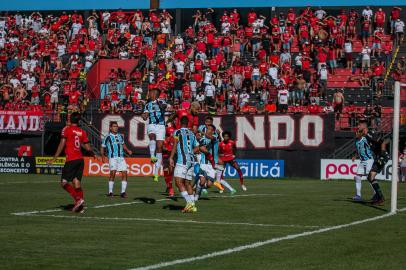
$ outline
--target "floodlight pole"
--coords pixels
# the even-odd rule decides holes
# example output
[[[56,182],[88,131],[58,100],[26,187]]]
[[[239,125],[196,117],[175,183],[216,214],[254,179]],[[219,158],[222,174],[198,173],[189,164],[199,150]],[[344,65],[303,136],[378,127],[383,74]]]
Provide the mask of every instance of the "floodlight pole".
[[[392,153],[392,174],[391,197],[391,213],[396,213],[397,209],[397,202],[398,180],[398,166],[399,138],[400,106],[400,91],[401,83],[396,80],[394,90],[394,107],[393,126],[393,130]],[[402,86],[406,86],[406,85],[402,84]]]

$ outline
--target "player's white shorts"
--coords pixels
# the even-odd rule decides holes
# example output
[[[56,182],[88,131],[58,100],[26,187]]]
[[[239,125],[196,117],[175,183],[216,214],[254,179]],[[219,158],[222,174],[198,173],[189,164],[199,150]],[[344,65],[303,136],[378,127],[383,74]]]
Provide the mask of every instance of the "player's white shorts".
[[[127,165],[125,159],[122,157],[118,157],[114,158],[110,158],[109,161],[109,167],[110,171],[117,171],[121,172],[123,171],[127,171]]]
[[[215,169],[213,168],[211,164],[201,164],[200,167],[201,170],[207,174],[205,175],[213,180],[215,179],[216,173]]]
[[[147,129],[147,134],[155,134],[156,136],[156,140],[160,140],[161,141],[165,140],[165,134],[166,132],[165,125],[153,124],[148,124]]]
[[[194,166],[185,165],[181,164],[176,164],[174,171],[174,177],[177,177],[191,181],[193,181],[192,180],[194,176]]]
[[[371,159],[364,161],[360,161],[360,162],[357,168],[356,174],[360,176],[367,176],[369,173],[371,169],[374,162],[374,160],[372,159]]]

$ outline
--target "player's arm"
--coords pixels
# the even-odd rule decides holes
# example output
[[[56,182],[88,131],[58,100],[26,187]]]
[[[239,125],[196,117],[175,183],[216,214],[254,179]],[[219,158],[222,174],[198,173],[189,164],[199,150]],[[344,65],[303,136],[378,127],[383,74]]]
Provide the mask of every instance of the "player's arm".
[[[169,158],[170,165],[171,167],[175,167],[174,158],[175,155],[177,151],[177,145],[178,141],[177,137],[175,137],[175,141]]]
[[[101,159],[103,163],[104,161],[105,163],[106,155],[105,157],[105,153],[104,148],[106,147],[102,145],[100,148]]]
[[[176,112],[173,113],[173,114],[168,117],[167,123],[172,122],[173,124],[174,121],[178,116]]]
[[[53,158],[46,163],[50,164],[54,163],[59,156],[62,152],[66,144],[66,138],[63,138],[61,139],[56,152]]]
[[[142,119],[145,121],[148,119],[149,115],[148,109],[147,108],[148,104],[146,104],[144,108],[144,111],[141,115]]]
[[[123,144],[123,148],[125,152],[126,151],[129,155],[131,155],[134,153],[125,145],[127,144]]]
[[[90,142],[87,141],[82,144],[83,148],[94,158],[95,158],[100,161],[101,161],[101,157],[95,154],[95,151],[94,153],[92,146],[91,148]]]

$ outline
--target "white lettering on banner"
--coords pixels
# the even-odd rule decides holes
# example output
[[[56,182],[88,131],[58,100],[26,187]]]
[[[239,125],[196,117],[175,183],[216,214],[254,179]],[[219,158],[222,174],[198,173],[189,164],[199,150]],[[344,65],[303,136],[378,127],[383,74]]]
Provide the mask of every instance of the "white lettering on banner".
[[[320,180],[333,179],[354,179],[354,175],[355,175],[357,171],[357,167],[360,161],[359,160],[353,161],[349,159],[321,159],[320,174]],[[381,180],[391,180],[392,172],[392,162],[393,161],[389,160],[382,171],[376,176],[376,179]]]
[[[213,125],[216,127],[219,134],[222,134],[223,130],[221,127],[222,119],[222,117],[214,117],[213,120]]]
[[[20,130],[27,130],[27,124],[28,116],[18,116],[18,125],[17,129]]]
[[[140,125],[146,125],[141,116],[135,116],[130,120],[129,125],[129,137],[128,139],[130,143],[134,147],[147,147],[148,145],[149,140],[147,134],[147,130],[145,126],[144,130],[143,139],[138,138],[138,130]]]
[[[30,125],[28,130],[31,131],[36,131],[40,129],[39,127],[40,121],[39,116],[31,116],[30,119]]]
[[[111,122],[116,121],[119,127],[124,127],[125,125],[124,119],[119,115],[107,115],[102,119],[101,126],[101,130],[102,136],[106,136],[109,132],[110,121]]]
[[[15,128],[14,117],[10,116],[8,119],[8,123],[5,129],[8,130],[14,130]]]
[[[236,116],[236,128],[237,132],[236,139],[236,146],[239,148],[246,148],[246,139],[248,139],[252,144],[254,148],[265,148],[265,143],[264,124],[264,120],[265,120],[263,116],[253,116],[254,123],[253,127],[246,117],[240,116]]]
[[[294,141],[295,134],[295,130],[294,119],[289,116],[285,115],[287,116],[269,116],[269,121],[270,139],[269,144],[270,148],[275,147],[289,147]],[[285,124],[286,127],[285,138],[279,138],[279,129],[281,125],[281,124]]]
[[[301,143],[305,146],[309,146],[318,147],[323,141],[323,123],[324,125],[323,119],[319,116],[311,115],[313,116],[307,115],[306,115],[301,119],[300,124],[300,139]],[[309,136],[309,128],[310,124],[314,124],[314,138],[310,139]]]

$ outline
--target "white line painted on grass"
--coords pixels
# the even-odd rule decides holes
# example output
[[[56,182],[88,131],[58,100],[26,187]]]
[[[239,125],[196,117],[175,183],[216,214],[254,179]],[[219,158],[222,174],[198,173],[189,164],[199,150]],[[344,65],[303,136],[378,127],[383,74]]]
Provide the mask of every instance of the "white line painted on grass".
[[[217,195],[206,197],[207,198],[229,198],[248,197],[269,196],[282,196],[282,194],[242,194],[240,195],[236,195],[230,196],[222,195],[224,196]],[[36,210],[25,212],[21,212],[11,213],[12,215],[21,216],[31,215],[38,214],[64,211],[61,209],[52,209],[50,210]],[[89,207],[90,209],[94,209],[112,207],[137,204],[143,204],[146,202],[140,201],[136,201],[132,202],[128,202],[111,204],[99,205]],[[155,202],[168,201],[174,200],[169,198],[164,198],[166,199],[161,199],[155,200]]]
[[[184,220],[170,219],[141,218],[131,217],[91,217],[72,215],[50,215],[36,214],[30,216],[43,217],[63,218],[72,219],[95,220],[107,220],[130,221],[149,221],[167,223],[185,223],[200,224],[223,225],[233,225],[246,226],[269,227],[290,227],[295,228],[293,227],[304,228],[317,228],[321,226],[300,225],[292,224],[265,224],[255,223],[233,222],[209,221]]]
[[[199,256],[175,260],[141,267],[133,268],[128,270],[147,270],[158,269],[166,267],[198,261],[220,256],[234,253],[242,251],[249,249],[253,249],[267,245],[287,240],[290,240],[298,238],[326,232],[345,228],[361,224],[378,220],[386,218],[396,214],[392,213],[388,213],[383,215],[377,216],[371,218],[360,220],[345,224],[323,228],[316,230],[312,231],[308,231],[301,233],[288,235],[283,237],[274,238],[264,241],[259,241],[254,243],[236,247]],[[406,207],[398,210],[399,212],[406,211]]]
[[[0,185],[4,185],[21,184],[35,184],[50,183],[54,183],[58,185],[61,184],[57,181],[15,181],[13,182],[0,182]]]

